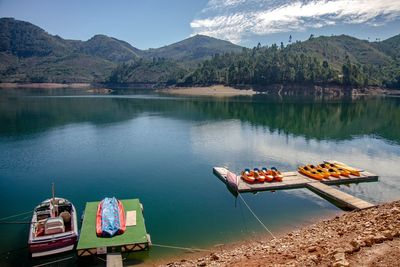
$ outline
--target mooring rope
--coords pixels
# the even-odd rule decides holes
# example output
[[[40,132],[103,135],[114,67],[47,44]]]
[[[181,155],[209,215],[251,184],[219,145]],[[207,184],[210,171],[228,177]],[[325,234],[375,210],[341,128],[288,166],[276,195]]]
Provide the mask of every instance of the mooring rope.
[[[53,261],[50,262],[37,265],[32,266],[34,267],[38,267],[45,266],[60,262],[68,260],[73,259],[73,257],[68,257],[66,258],[65,258]]]
[[[165,248],[178,249],[192,251],[198,251],[209,252],[213,252],[210,250],[204,249],[192,248],[184,247],[172,246],[168,245],[156,244],[152,243],[152,246],[161,247]]]
[[[100,257],[95,257],[98,259],[104,262],[106,262],[108,261]]]
[[[6,217],[0,219],[0,221],[1,221],[12,218],[16,217],[30,213],[32,213],[32,211],[26,211],[28,212],[24,212],[19,214],[13,215]]]
[[[274,239],[276,238],[273,234],[266,226],[257,216],[249,206],[245,200],[244,199],[238,191],[238,195],[241,199],[252,214],[264,228]]]
[[[30,224],[33,222],[27,221],[0,221],[0,225],[3,224]]]

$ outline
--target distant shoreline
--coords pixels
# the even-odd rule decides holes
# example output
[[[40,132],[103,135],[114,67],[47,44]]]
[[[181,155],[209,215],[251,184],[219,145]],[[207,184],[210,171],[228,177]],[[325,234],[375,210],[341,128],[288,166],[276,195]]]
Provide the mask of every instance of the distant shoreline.
[[[41,89],[45,90],[64,89],[77,89],[84,90],[89,93],[106,94],[110,93],[114,90],[111,89],[99,86],[95,86],[94,84],[86,83],[72,83],[68,84],[58,83],[0,83],[0,89],[19,89],[23,90],[30,89]]]
[[[183,88],[176,87],[156,90],[158,91],[156,92],[176,95],[195,96],[212,96],[216,97],[231,96],[238,96],[240,95],[251,96],[257,93],[256,91],[252,90],[246,90],[236,89],[232,87],[229,87],[221,85],[213,85],[215,86],[201,87],[181,87]]]
[[[92,84],[88,83],[36,83],[0,83],[0,88],[5,89],[32,89],[30,88],[39,89],[54,89],[69,88],[84,89],[88,89],[92,88]]]
[[[342,86],[326,85],[327,86],[313,85],[287,84],[288,85],[278,84],[259,87],[245,86],[234,87],[222,85],[201,86],[175,87],[161,88],[157,89],[153,87],[146,88],[150,90],[156,89],[156,92],[174,95],[191,96],[211,96],[215,97],[232,96],[251,96],[257,93],[275,95],[314,95],[318,96],[323,95],[332,95],[337,96],[350,95],[354,96],[371,95],[400,95],[400,90],[391,89],[387,89],[379,87],[353,88],[346,88]],[[0,83],[0,89],[78,89],[87,90],[90,92],[99,92],[104,93],[111,92],[114,88],[126,88],[124,87],[116,87],[109,84],[97,83],[13,83]]]

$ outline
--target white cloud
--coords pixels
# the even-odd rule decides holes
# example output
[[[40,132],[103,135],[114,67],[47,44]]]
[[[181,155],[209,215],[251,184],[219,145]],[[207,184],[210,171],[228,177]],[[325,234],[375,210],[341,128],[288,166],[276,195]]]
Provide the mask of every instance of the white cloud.
[[[381,25],[400,16],[400,0],[391,1],[371,0],[331,0],[299,1],[255,0],[210,0],[197,19],[193,20],[190,24],[194,34],[202,34],[229,40],[236,43],[240,42],[242,39],[252,35],[265,35],[273,33],[304,30],[308,28],[320,28],[329,25],[334,25],[339,23],[356,24],[366,23],[372,26]]]

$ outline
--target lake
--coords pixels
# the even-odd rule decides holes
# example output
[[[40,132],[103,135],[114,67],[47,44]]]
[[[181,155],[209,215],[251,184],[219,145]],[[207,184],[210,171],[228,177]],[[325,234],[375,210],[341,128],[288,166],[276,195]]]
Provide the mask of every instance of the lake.
[[[246,167],[275,166],[283,171],[295,170],[300,164],[320,162],[325,159],[336,159],[380,175],[379,182],[345,186],[339,188],[365,200],[377,203],[398,199],[400,194],[400,97],[366,97],[334,99],[328,98],[285,97],[261,95],[223,98],[165,96],[154,92],[135,90],[120,90],[108,95],[97,95],[78,90],[0,90],[0,202],[4,204],[0,210],[0,218],[32,210],[39,203],[51,195],[51,183],[56,182],[56,195],[73,201],[81,216],[86,202],[100,200],[108,195],[120,198],[139,198],[143,204],[147,230],[151,235],[153,243],[185,247],[208,248],[245,239],[257,239],[267,234],[240,200],[235,200],[226,187],[212,172],[213,166],[226,166],[238,173]],[[320,217],[332,216],[341,211],[330,203],[305,189],[243,195],[246,201],[272,232],[277,233],[311,223]],[[28,225],[11,225],[0,224],[0,266],[35,265],[42,261],[30,261],[27,253]],[[163,257],[179,255],[183,251],[154,247],[149,252],[132,255],[134,261],[148,263]],[[29,221],[29,217],[20,216],[18,221]],[[74,261],[66,261],[65,265],[73,265]]]

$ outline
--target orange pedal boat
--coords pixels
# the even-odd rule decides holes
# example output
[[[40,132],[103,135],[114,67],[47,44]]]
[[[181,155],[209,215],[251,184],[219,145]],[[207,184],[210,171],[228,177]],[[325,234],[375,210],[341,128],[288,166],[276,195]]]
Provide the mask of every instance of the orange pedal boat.
[[[274,177],[271,172],[271,171],[264,167],[262,169],[263,174],[264,172],[265,177],[265,181],[270,182],[272,182],[274,178]]]
[[[246,169],[241,173],[241,177],[245,182],[250,183],[254,183],[256,180],[255,176],[253,171],[250,171],[250,169]]]
[[[279,170],[278,172],[278,169],[274,167],[271,168],[272,175],[274,180],[278,182],[282,182],[283,178],[283,176]]]
[[[262,183],[265,181],[265,177],[266,178],[264,173],[257,168],[254,168],[253,170],[256,181]]]

